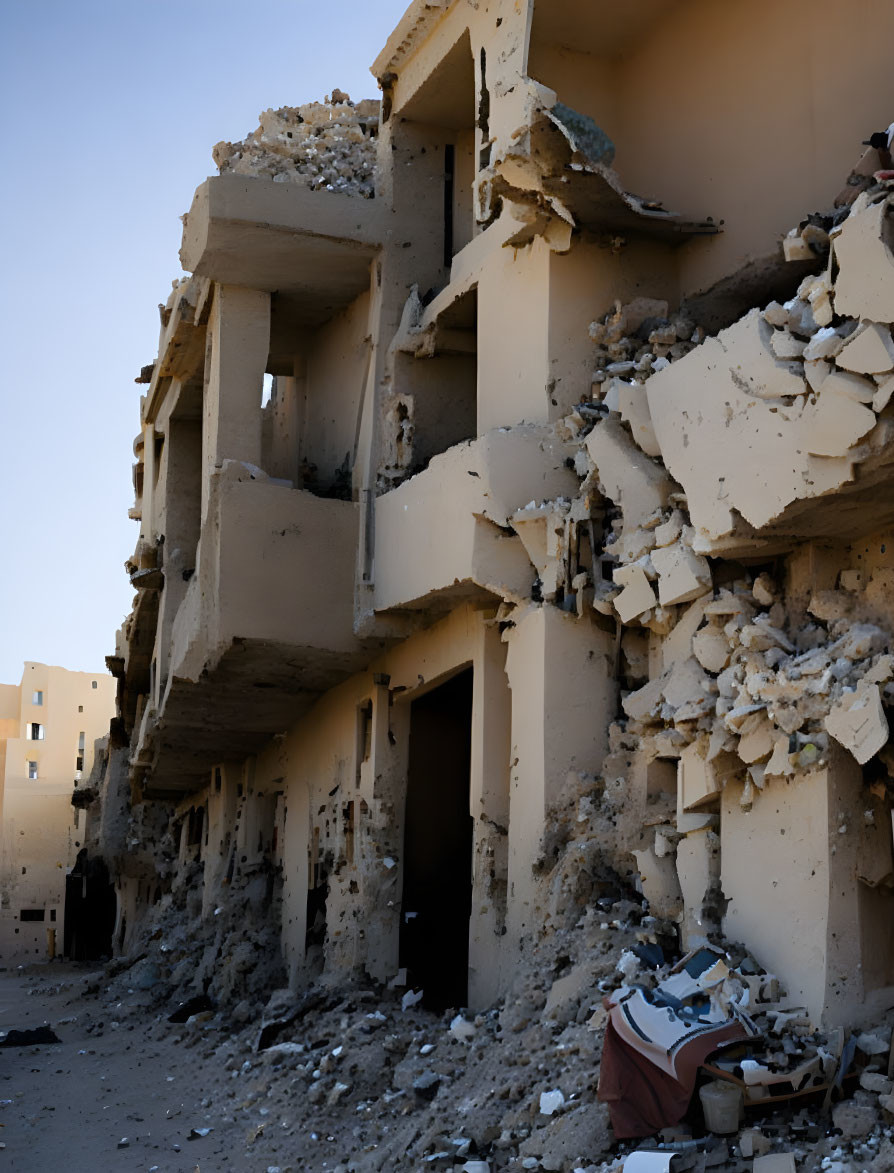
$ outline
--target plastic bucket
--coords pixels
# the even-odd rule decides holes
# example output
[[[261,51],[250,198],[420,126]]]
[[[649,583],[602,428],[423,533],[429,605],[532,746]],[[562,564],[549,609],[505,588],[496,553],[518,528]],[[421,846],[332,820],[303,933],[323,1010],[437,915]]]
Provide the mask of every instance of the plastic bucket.
[[[706,1127],[710,1132],[721,1135],[728,1135],[738,1131],[739,1123],[743,1110],[743,1098],[740,1089],[727,1081],[715,1080],[701,1087],[699,1093]]]

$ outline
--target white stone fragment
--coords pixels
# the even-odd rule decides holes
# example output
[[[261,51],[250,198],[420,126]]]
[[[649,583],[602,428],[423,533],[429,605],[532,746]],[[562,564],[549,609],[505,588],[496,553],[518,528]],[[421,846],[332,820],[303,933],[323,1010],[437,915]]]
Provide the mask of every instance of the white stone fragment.
[[[894,341],[889,327],[875,322],[863,323],[860,329],[851,335],[836,358],[836,364],[848,371],[865,374],[877,374],[889,372],[894,368]]]
[[[771,329],[756,309],[744,318],[646,382],[651,417],[668,471],[684,487],[692,523],[702,539],[717,540],[733,531],[736,510],[756,529],[765,526],[794,501],[820,496],[841,486],[853,477],[851,460],[814,459],[806,449],[804,413],[767,400],[795,395],[802,401],[806,386],[802,377],[774,357],[764,336]],[[755,467],[762,469],[759,478],[754,475]]]
[[[769,324],[779,329],[783,328],[788,325],[789,316],[787,308],[774,300],[762,311],[762,315]]]
[[[827,391],[824,387],[815,405],[810,405],[807,427],[806,442],[807,450],[811,455],[829,457],[844,457],[853,446],[875,426],[876,418],[872,410],[855,401],[850,395],[840,392]]]
[[[761,573],[757,577],[752,585],[752,592],[756,601],[763,606],[771,606],[775,600],[775,592],[774,585],[769,575],[765,573]]]
[[[728,639],[720,627],[709,625],[696,632],[692,640],[692,653],[704,669],[713,673],[719,673],[728,665],[730,658],[730,647]]]
[[[669,519],[655,528],[654,534],[656,547],[663,547],[671,545],[679,539],[686,521],[685,516],[680,510],[674,510]]]
[[[794,767],[790,759],[789,748],[789,736],[780,736],[775,739],[771,755],[765,766],[765,776],[786,776],[794,773]]]
[[[450,1024],[449,1031],[453,1038],[462,1042],[470,1042],[475,1036],[477,1031],[474,1023],[468,1021],[460,1013],[453,1018]]]
[[[771,336],[770,343],[772,350],[778,359],[794,359],[802,356],[807,345],[806,341],[797,338],[787,330],[775,330]]]
[[[628,623],[656,605],[656,596],[642,566],[636,563],[630,565],[617,567],[613,575],[614,582],[624,588],[612,601],[622,623]]]
[[[659,575],[659,601],[664,607],[695,599],[711,588],[712,582],[710,566],[706,558],[696,554],[682,543],[678,542],[671,546],[653,550],[652,562]]]
[[[864,683],[871,683],[880,684],[885,683],[894,677],[894,656],[888,654],[879,656],[878,660],[862,679]]]
[[[607,496],[622,509],[625,526],[635,526],[666,505],[672,486],[666,472],[635,445],[619,421],[605,420],[597,425],[587,438],[586,447],[597,470],[599,481]]]
[[[565,1098],[562,1092],[558,1089],[540,1093],[539,1104],[539,1110],[542,1115],[550,1116],[563,1107],[565,1103]]]
[[[859,764],[864,764],[885,745],[889,736],[889,729],[882,705],[880,689],[876,684],[858,687],[857,691],[845,695],[832,709],[824,721],[825,728],[837,741],[850,751]]]
[[[660,457],[661,451],[656,438],[650,415],[647,395],[644,384],[623,382],[617,388],[618,409],[622,418],[630,427],[634,441],[649,456]]]
[[[818,391],[832,370],[831,364],[823,359],[816,359],[804,362],[804,371],[806,380],[811,390]]]
[[[871,404],[877,388],[873,382],[854,373],[836,370],[829,375],[822,387],[822,394],[824,395],[830,392],[839,392],[848,396],[857,402],[865,404]]]
[[[742,761],[748,764],[757,762],[770,755],[774,747],[774,735],[776,731],[772,723],[767,717],[765,710],[751,715],[740,728],[740,738],[737,749],[738,754]]]
[[[841,332],[833,327],[827,326],[817,331],[812,338],[803,352],[803,358],[807,361],[826,359],[833,357],[842,349],[844,342]]]
[[[840,270],[835,285],[835,311],[840,315],[877,322],[894,322],[894,256],[883,235],[885,218],[889,213],[885,200],[872,205],[864,202],[861,196],[854,204],[848,217],[833,236],[833,249]]]
[[[797,229],[792,229],[783,239],[782,243],[784,259],[788,262],[809,260],[814,259],[814,254],[807,242],[803,240]]]
[[[893,375],[879,385],[873,398],[872,406],[874,411],[879,412],[883,411],[894,394],[894,375]]]
[[[715,800],[721,789],[721,784],[715,770],[706,758],[703,746],[699,741],[685,747],[680,756],[678,764],[678,801],[681,810],[685,812],[696,810]]]

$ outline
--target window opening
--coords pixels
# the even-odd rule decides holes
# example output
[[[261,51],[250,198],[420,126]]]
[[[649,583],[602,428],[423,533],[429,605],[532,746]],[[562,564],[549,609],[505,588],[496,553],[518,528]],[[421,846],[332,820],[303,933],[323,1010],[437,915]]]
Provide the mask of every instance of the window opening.
[[[39,723],[30,723],[26,729],[26,739],[31,740],[43,740],[45,736],[44,726]]]
[[[37,780],[39,776],[38,769],[38,762],[33,760],[28,760],[28,776],[29,780]]]
[[[39,690],[35,690],[32,695],[32,704],[36,706],[43,706],[43,691]]]
[[[449,271],[454,254],[454,207],[455,185],[455,145],[446,143],[444,150],[444,266]]]
[[[344,824],[345,848],[345,857],[348,865],[353,865],[354,861],[355,819],[355,805],[354,801],[349,801],[345,806],[343,810]]]
[[[359,787],[361,783],[361,768],[363,763],[369,760],[371,753],[373,708],[372,701],[368,700],[358,707],[357,718],[357,737],[355,786]]]
[[[43,922],[45,919],[45,909],[22,909],[20,912],[20,921],[25,922]]]

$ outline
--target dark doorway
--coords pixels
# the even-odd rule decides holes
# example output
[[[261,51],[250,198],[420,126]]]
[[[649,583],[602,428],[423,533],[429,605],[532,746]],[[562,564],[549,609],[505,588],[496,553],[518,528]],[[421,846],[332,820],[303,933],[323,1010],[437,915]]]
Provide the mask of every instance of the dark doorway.
[[[410,986],[424,989],[423,1005],[435,1011],[466,1005],[468,994],[468,943],[471,906],[473,822],[470,813],[470,779],[473,670],[467,669],[411,704],[404,848],[404,874],[399,963],[407,968]]]
[[[79,961],[92,961],[112,954],[112,936],[116,913],[116,898],[105,863],[100,857],[88,858],[86,848],[78,852],[75,866],[66,879],[65,924],[63,950],[66,957]]]

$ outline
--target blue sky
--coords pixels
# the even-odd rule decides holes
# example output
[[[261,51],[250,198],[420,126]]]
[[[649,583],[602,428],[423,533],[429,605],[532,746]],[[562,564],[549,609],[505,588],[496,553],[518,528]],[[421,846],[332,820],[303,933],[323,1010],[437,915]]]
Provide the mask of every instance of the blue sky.
[[[339,86],[356,99],[378,95],[369,67],[410,0],[342,0],[338,5],[292,0],[0,0],[0,131],[4,161],[0,203],[0,682],[18,683],[25,658],[82,670],[100,669],[133,598],[122,565],[135,546],[138,524],[130,521],[132,441],[137,431],[140,389],[132,380],[156,356],[158,311],[179,271],[180,214],[188,209],[194,189],[214,169],[210,148],[220,139],[238,140],[255,127],[261,109],[315,100]]]

